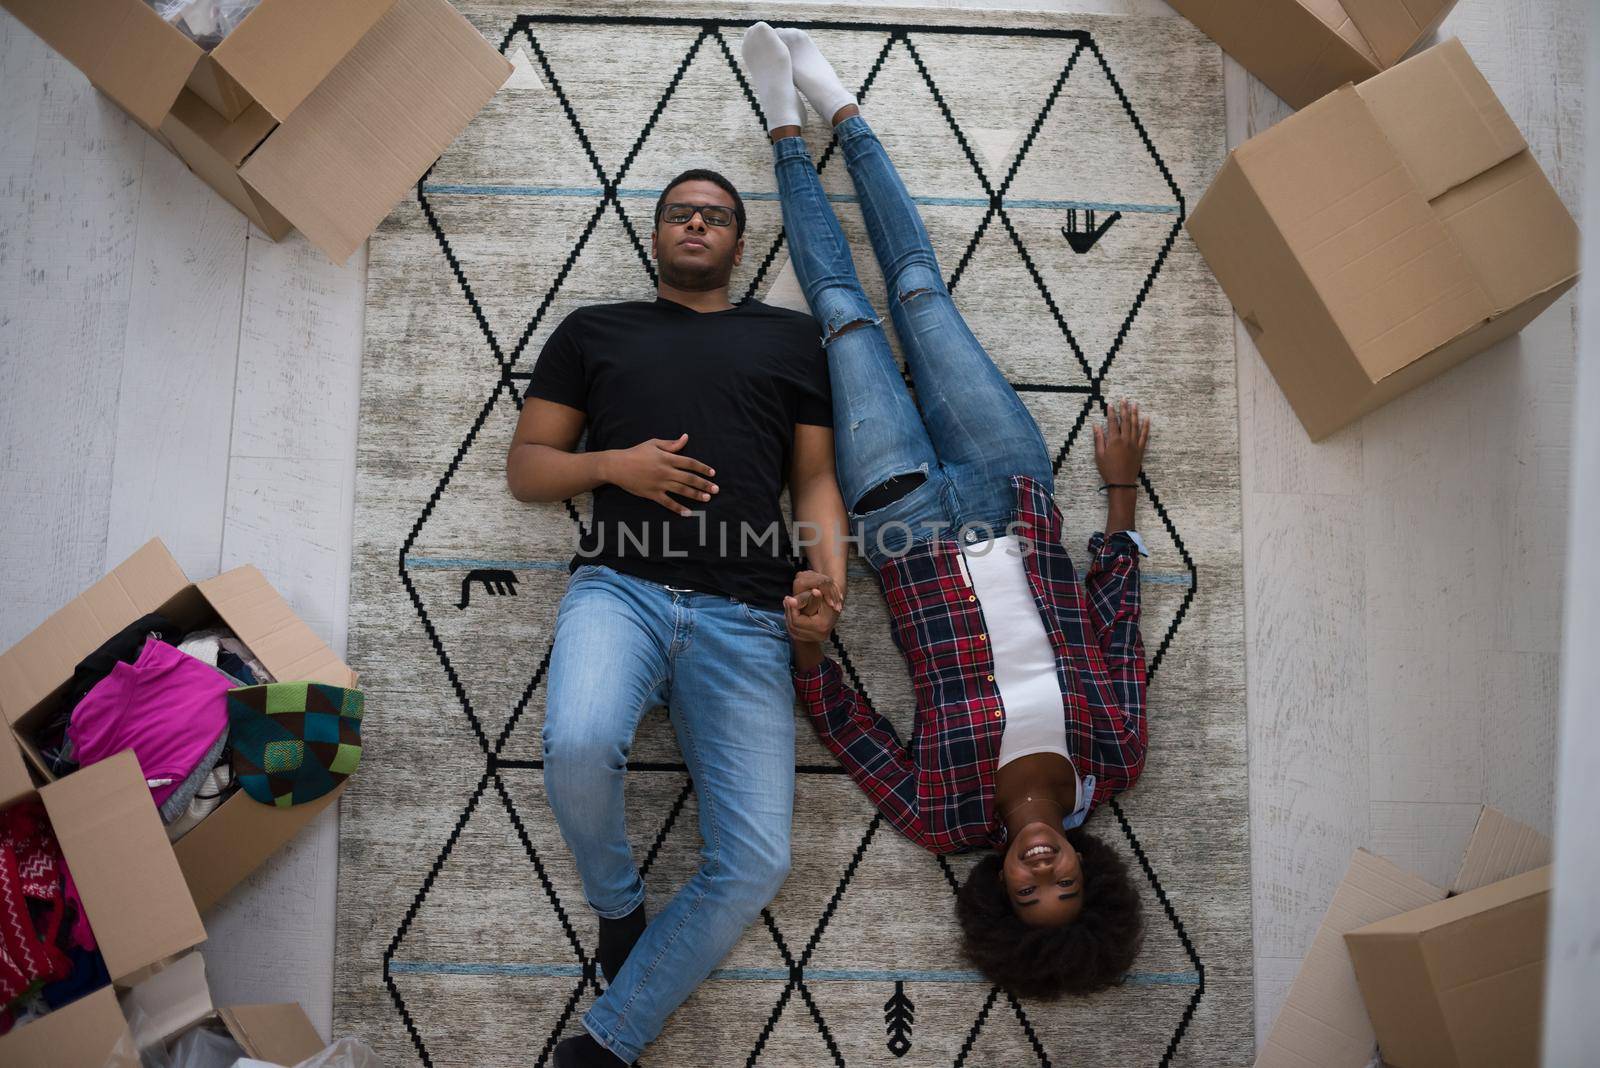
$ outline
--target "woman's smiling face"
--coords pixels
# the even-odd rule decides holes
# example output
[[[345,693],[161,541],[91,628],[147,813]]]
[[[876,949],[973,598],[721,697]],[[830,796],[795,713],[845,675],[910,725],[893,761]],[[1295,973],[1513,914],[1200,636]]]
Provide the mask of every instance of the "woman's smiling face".
[[[1012,907],[1021,919],[1034,926],[1057,926],[1075,921],[1082,910],[1082,874],[1079,857],[1061,831],[1043,822],[1033,822],[1023,828],[1010,843],[1004,857],[1001,874]]]

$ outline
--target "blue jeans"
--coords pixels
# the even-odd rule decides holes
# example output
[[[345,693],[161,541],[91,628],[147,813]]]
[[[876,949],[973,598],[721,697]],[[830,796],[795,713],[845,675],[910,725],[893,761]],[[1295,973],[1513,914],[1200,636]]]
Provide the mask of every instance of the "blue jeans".
[[[907,391],[881,323],[860,285],[848,245],[801,137],[782,138],[772,146],[790,257],[813,314],[822,327],[831,380],[837,479],[865,556],[874,567],[937,534],[939,527],[985,527],[1002,534],[1016,507],[1009,477],[1021,473],[1053,486],[1053,471],[1044,440],[1032,416],[968,328],[950,296],[919,213],[876,135],[861,116],[852,116],[833,129],[858,194],[864,220],[889,293],[890,315],[908,364],[922,412]],[[927,480],[896,501],[862,514],[855,506],[868,491],[897,476],[921,472]]]
[[[794,721],[789,642],[782,611],[760,609],[721,595],[677,590],[592,563],[576,568],[559,607],[543,733],[546,793],[591,905],[602,918],[624,917],[645,901],[645,889],[626,836],[623,777],[636,726],[648,710],[665,703],[697,792],[702,862],[697,872],[650,923],[616,978],[583,1018],[589,1032],[616,1055],[631,1063],[660,1032],[667,1018],[726,955],[779,889],[789,870],[794,778]]]

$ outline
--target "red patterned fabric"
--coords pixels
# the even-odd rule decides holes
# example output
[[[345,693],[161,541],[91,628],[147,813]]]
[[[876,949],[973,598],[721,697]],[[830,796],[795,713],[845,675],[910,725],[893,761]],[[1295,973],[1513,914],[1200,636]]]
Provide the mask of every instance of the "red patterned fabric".
[[[66,865],[41,803],[28,800],[0,812],[0,1005],[10,1001],[36,981],[53,982],[70,974],[72,965],[69,956],[57,945],[66,908],[62,879]],[[35,910],[42,916],[42,923],[35,923]],[[39,903],[31,909],[29,899]]]
[[[916,709],[911,748],[903,746],[891,722],[844,682],[840,666],[830,658],[793,676],[796,693],[823,741],[888,820],[908,838],[936,854],[997,846],[1005,837],[993,803],[994,779],[1005,718],[984,621],[954,538],[933,539],[888,562],[880,573],[895,636],[912,677]],[[1024,544],[1024,567],[1056,659],[1069,753],[1080,775],[1096,777],[1092,807],[1133,786],[1143,768],[1146,747],[1145,660],[1139,625],[1138,549],[1126,534],[1096,535],[1089,541],[1090,567],[1081,584],[1063,543],[1062,520],[1048,489],[1029,477],[1012,476],[1016,500],[1015,533]]]

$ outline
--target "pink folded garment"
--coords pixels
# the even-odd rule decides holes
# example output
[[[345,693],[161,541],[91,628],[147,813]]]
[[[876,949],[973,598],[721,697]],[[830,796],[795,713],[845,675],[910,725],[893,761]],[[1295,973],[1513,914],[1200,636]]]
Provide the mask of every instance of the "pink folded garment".
[[[116,662],[110,674],[96,684],[74,709],[67,733],[72,742],[74,758],[84,767],[131,747],[147,780],[169,780],[150,789],[157,807],[173,793],[220,736],[227,723],[226,692],[232,684],[211,667],[156,638],[148,638],[134,664]]]

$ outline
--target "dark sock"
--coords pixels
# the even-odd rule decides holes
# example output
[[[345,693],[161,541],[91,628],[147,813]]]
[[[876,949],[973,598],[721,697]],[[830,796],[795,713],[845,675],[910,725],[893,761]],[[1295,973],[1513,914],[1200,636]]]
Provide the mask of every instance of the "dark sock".
[[[895,476],[868,491],[857,501],[854,511],[859,514],[870,512],[881,508],[900,499],[926,481],[926,474],[920,471]]]
[[[642,904],[631,913],[624,917],[613,919],[600,918],[599,923],[599,942],[596,956],[602,972],[608,984],[614,981],[632,949],[646,928],[645,908]]]
[[[597,1042],[591,1035],[586,1033],[579,1036],[565,1039],[558,1044],[554,1052],[555,1068],[623,1068],[630,1062],[623,1061]]]

